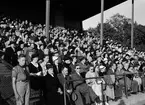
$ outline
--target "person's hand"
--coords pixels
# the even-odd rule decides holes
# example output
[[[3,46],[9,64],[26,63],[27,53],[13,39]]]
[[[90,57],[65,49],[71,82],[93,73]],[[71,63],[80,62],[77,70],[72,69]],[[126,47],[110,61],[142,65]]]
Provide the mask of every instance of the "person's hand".
[[[41,70],[40,72],[36,73],[37,76],[40,76],[41,74]]]
[[[117,81],[116,80],[115,85],[119,85],[119,82]]]
[[[67,93],[71,93],[72,92],[72,88],[71,90],[67,90]]]
[[[15,97],[17,101],[20,100],[23,104],[23,100],[21,100],[21,98],[19,94],[16,94]]]
[[[61,90],[59,87],[57,92],[61,94],[63,94],[62,90]]]
[[[17,93],[15,96],[16,100],[20,100],[20,97]]]
[[[43,76],[46,76],[48,71],[49,70],[45,70],[44,72],[43,70]]]

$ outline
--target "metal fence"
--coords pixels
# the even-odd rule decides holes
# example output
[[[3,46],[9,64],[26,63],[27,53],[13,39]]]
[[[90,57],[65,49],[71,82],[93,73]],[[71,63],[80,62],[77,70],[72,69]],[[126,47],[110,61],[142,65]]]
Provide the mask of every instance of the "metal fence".
[[[124,82],[124,89],[125,97],[128,98],[128,95],[127,82],[126,78],[127,79],[126,77],[129,75],[134,75],[132,76],[137,75],[139,75],[140,79],[141,77],[142,83],[142,88],[143,86],[142,91],[143,93],[145,90],[145,82],[144,78],[145,80],[144,72],[139,72],[141,73],[125,73],[120,75],[112,74],[110,74],[115,76],[115,78],[119,76],[123,76]],[[66,83],[67,82],[81,81],[80,80],[68,80],[66,81],[64,81],[63,87],[64,97],[63,95],[64,99],[64,105],[67,105],[66,100],[67,99],[66,96],[66,90],[65,92],[66,88],[65,89],[66,85],[65,87]],[[102,90],[101,88],[102,92],[102,104],[105,105],[105,101],[106,101],[104,97],[104,92],[103,85],[104,85],[101,81],[101,86]],[[105,77],[103,76],[98,77],[86,78],[81,79],[82,82],[83,81],[84,81],[88,79],[97,79],[95,80],[100,79]],[[110,85],[106,83],[105,83],[105,85]],[[133,81],[132,79],[131,81]]]
[[[0,90],[1,94],[6,101],[9,102],[10,105],[15,105],[10,103],[14,103],[15,99],[14,101],[14,96],[12,88],[11,79],[11,77],[8,72],[8,76],[6,75],[0,75]],[[144,72],[139,72],[141,73],[127,73],[126,75],[126,73],[119,75],[112,74],[110,75],[114,75],[116,79],[119,76],[123,76],[124,84],[124,92],[127,99],[128,97],[128,92],[126,78],[129,75],[137,75],[135,74],[139,75],[142,81],[142,88],[143,86],[142,90],[144,93],[145,89],[145,79]],[[40,99],[41,92],[39,91],[31,91],[31,97],[30,102],[34,99],[34,102],[33,100],[32,104],[36,102],[35,101],[39,101]],[[65,88],[66,82],[80,81],[81,80],[68,80],[70,81],[65,81],[63,85],[65,86],[63,86],[64,90],[63,88],[64,92],[63,90],[64,95],[63,93],[64,97],[63,95],[64,99],[64,105],[67,105],[66,100],[66,93],[65,89],[66,90]],[[83,78],[81,81],[83,81],[89,79],[97,79],[95,80],[102,78],[104,78],[104,76],[100,76],[100,77],[87,78]],[[103,86],[104,84],[101,83],[102,90],[102,94],[104,94]],[[9,69],[12,68],[10,65],[5,62],[3,63],[6,63]],[[102,99],[104,105],[105,105],[105,100],[103,95],[102,97],[103,101]],[[107,82],[105,85],[108,85]]]

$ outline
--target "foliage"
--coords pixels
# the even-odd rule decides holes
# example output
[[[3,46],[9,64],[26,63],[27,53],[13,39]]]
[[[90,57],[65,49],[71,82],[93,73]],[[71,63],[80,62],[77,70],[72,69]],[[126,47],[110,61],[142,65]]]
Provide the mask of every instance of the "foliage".
[[[130,47],[131,43],[131,19],[117,13],[117,14],[114,15],[104,23],[104,27],[103,36],[104,39],[109,39],[119,42],[117,43],[121,43],[123,46],[127,46]],[[137,22],[135,22],[134,25],[134,47],[138,50],[144,50],[145,52],[145,47],[144,49],[145,43],[145,26],[137,24]],[[94,28],[90,28],[88,31],[92,32],[99,36],[100,32],[100,28],[101,24],[100,23]]]

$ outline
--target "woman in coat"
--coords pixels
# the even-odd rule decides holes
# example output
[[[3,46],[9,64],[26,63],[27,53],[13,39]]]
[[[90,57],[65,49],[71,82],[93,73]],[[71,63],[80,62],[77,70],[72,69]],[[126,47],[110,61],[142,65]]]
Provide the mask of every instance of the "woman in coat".
[[[42,81],[42,77],[41,79],[42,71],[42,69],[39,63],[38,62],[38,54],[36,53],[32,55],[32,60],[30,64],[28,65],[30,72],[30,80],[31,88],[35,90],[38,90],[42,88],[41,86],[43,85],[41,85]]]

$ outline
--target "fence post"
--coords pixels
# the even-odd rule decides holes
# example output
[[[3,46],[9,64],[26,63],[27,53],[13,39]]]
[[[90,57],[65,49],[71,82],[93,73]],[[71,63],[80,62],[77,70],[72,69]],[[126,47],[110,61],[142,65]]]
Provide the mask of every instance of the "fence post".
[[[65,80],[63,85],[64,91],[64,105],[66,105],[66,92],[65,89],[66,91],[65,86],[66,82]]]
[[[142,77],[142,83],[143,91],[142,89],[143,93],[145,89],[144,90],[145,83],[144,85],[145,80],[144,77],[145,79],[144,73],[144,71],[142,75],[141,73]]]
[[[101,82],[101,86],[102,98],[102,105],[105,105],[105,101],[103,89],[103,81]]]
[[[126,74],[124,74],[124,79],[125,91],[126,98],[128,98],[128,95],[126,83]]]

